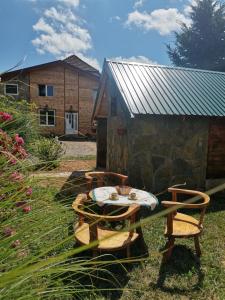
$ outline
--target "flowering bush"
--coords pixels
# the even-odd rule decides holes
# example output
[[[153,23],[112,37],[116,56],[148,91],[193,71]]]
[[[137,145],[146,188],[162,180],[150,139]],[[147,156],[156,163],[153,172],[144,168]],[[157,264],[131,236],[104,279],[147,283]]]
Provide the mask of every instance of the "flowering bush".
[[[11,217],[20,212],[25,213],[29,213],[32,209],[29,203],[29,199],[32,194],[32,187],[26,182],[27,180],[24,175],[21,169],[21,161],[25,159],[28,155],[24,147],[24,139],[18,134],[12,134],[12,136],[5,131],[1,127],[0,129],[0,195],[0,220],[3,225],[2,232],[3,236],[8,237],[16,235],[16,230],[11,226],[4,226],[4,221],[8,220]],[[0,111],[0,127],[8,123],[13,121],[13,116],[9,113]],[[12,241],[11,246],[15,248],[19,247],[21,243],[19,240]]]

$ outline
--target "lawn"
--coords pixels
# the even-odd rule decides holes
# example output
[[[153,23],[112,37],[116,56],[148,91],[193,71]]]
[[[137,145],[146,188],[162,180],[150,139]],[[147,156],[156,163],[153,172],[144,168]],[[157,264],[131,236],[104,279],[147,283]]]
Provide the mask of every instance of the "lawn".
[[[39,276],[34,272],[31,277],[26,279],[21,288],[16,288],[0,294],[0,299],[94,299],[104,300],[109,299],[133,300],[162,299],[225,299],[225,250],[224,246],[225,240],[224,230],[225,226],[225,203],[223,195],[216,195],[212,199],[204,221],[205,230],[201,240],[203,254],[200,261],[194,256],[194,244],[192,240],[177,240],[170,262],[163,266],[161,262],[162,257],[160,251],[166,242],[163,235],[164,227],[164,218],[157,218],[154,222],[150,220],[143,228],[144,236],[149,252],[149,256],[143,257],[137,261],[122,263],[119,260],[124,258],[124,252],[118,253],[117,257],[107,256],[100,259],[104,262],[104,271],[94,270],[97,266],[90,270],[75,270],[77,259],[77,267],[81,259],[88,262],[91,254],[89,251],[66,257],[68,270],[66,268],[55,274],[51,272],[43,272],[43,276]],[[2,260],[1,269],[5,272],[27,262],[30,264],[32,258],[54,257],[76,249],[73,237],[73,223],[75,219],[71,206],[74,196],[63,196],[56,187],[42,188],[37,184],[33,189],[33,208],[31,213],[23,217],[23,222],[17,221],[17,225],[22,233],[20,237],[21,243],[19,249],[11,249],[6,260]],[[133,255],[140,255],[142,250],[138,244],[133,248]],[[51,292],[53,280],[55,292]],[[72,256],[73,263],[69,263]],[[111,261],[107,266],[107,260]]]

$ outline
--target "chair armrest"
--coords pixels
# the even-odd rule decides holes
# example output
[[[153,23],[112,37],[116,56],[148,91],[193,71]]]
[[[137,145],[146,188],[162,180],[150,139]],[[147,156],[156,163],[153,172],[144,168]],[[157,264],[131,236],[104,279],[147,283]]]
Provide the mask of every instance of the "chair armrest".
[[[171,187],[171,188],[168,189],[168,192],[171,192],[173,196],[173,200],[176,200],[177,198],[176,194],[184,194],[193,196],[194,198],[191,199],[191,202],[194,202],[202,198],[203,199],[203,203],[199,204],[194,204],[199,206],[191,207],[193,208],[201,208],[207,206],[209,204],[210,198],[206,193],[198,191],[193,190],[181,189]],[[178,203],[177,200],[176,202]],[[191,208],[190,205],[189,207]],[[202,205],[204,206],[201,206]]]
[[[197,209],[201,209],[205,207],[207,205],[204,203],[197,204],[181,202],[173,201],[162,201],[161,203],[164,207],[169,208],[174,206],[176,209],[180,208],[195,209],[195,208]]]
[[[123,220],[128,218],[137,212],[140,208],[140,206],[136,204],[131,205],[126,212],[119,215],[113,216],[100,215],[87,212],[86,212],[79,208],[86,200],[87,202],[87,195],[85,194],[79,194],[76,199],[73,203],[72,206],[75,211],[79,214],[85,216],[99,221],[103,220],[112,221],[110,222]]]

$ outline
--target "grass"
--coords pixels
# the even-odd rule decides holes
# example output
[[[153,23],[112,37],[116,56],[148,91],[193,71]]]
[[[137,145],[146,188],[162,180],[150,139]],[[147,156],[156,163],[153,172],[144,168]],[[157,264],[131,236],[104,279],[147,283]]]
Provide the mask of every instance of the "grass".
[[[112,262],[105,268],[110,272],[108,275],[99,271],[94,272],[94,278],[90,278],[85,272],[82,276],[68,272],[67,276],[70,280],[65,280],[65,276],[55,276],[58,296],[50,296],[43,291],[51,289],[52,274],[41,277],[35,277],[25,283],[21,292],[16,290],[16,295],[12,294],[0,297],[0,299],[30,299],[24,298],[24,291],[29,290],[31,284],[33,289],[32,298],[37,299],[45,298],[50,299],[94,299],[103,300],[114,299],[127,300],[168,299],[225,299],[225,251],[224,247],[225,209],[225,202],[223,196],[215,195],[212,200],[206,215],[204,225],[205,229],[201,241],[203,255],[200,261],[195,257],[193,240],[177,240],[170,262],[163,266],[161,262],[162,257],[160,253],[165,243],[163,234],[164,228],[164,218],[157,219],[143,226],[144,238],[150,255],[138,261],[127,264],[118,263],[116,259],[124,258],[124,252],[118,253],[117,258],[110,256],[106,258]],[[3,262],[1,268],[6,269],[18,265],[23,261],[40,254],[53,245],[58,245],[46,253],[47,257],[59,255],[74,249],[73,229],[72,227],[75,217],[70,207],[74,197],[58,198],[58,188],[42,188],[35,186],[33,198],[38,200],[32,204],[33,208],[32,213],[28,218],[23,218],[23,223],[19,222],[15,225],[21,228],[19,232],[23,232],[23,226],[26,230],[21,237],[22,244],[18,250],[13,249],[7,260]],[[77,287],[67,293],[65,289],[80,280],[86,286],[78,298],[76,292]],[[140,245],[133,246],[133,255],[139,255],[142,250]],[[86,262],[90,257],[91,253],[86,250],[81,256]],[[28,231],[26,220],[31,224]],[[143,212],[147,215],[151,212]]]

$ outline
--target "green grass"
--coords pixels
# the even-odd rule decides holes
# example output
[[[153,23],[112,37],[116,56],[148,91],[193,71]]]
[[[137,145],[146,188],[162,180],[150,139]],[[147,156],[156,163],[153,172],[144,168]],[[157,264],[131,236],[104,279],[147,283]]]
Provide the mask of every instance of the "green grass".
[[[135,262],[121,264],[115,260],[124,258],[124,252],[119,252],[116,258],[111,256],[101,259],[112,261],[109,265],[104,266],[110,273],[94,270],[92,279],[88,276],[89,270],[82,273],[70,270],[57,274],[47,273],[42,276],[33,276],[23,284],[22,289],[12,290],[10,294],[0,294],[0,299],[69,299],[94,299],[103,300],[114,299],[127,300],[168,299],[225,299],[225,250],[224,246],[225,240],[225,204],[224,197],[214,196],[204,220],[204,233],[201,239],[203,254],[200,261],[195,257],[193,240],[177,239],[173,254],[169,263],[163,266],[161,262],[162,256],[160,252],[165,244],[165,239],[163,235],[164,227],[164,217],[154,220],[143,226],[143,230],[145,241],[148,247],[149,256]],[[23,222],[17,220],[15,226],[20,229],[21,246],[17,250],[11,249],[6,260],[2,261],[1,270],[10,270],[31,259],[38,256],[49,258],[63,254],[67,251],[74,251],[73,226],[75,218],[74,212],[70,209],[74,196],[63,198],[57,196],[59,191],[55,188],[41,188],[37,185],[34,189],[33,199],[37,199],[32,203],[33,210],[30,215],[21,215]],[[139,255],[144,252],[138,244],[133,246],[133,255]],[[88,262],[91,254],[88,250],[78,256]],[[54,290],[57,286],[57,292],[52,295],[43,291],[51,291],[52,282],[54,275]],[[79,283],[83,285],[83,292],[77,293]],[[77,265],[73,261],[73,265],[72,270]],[[66,291],[73,285],[74,289]],[[19,253],[26,253],[25,257]],[[148,216],[151,212],[144,213]],[[31,296],[25,297],[26,293]]]

